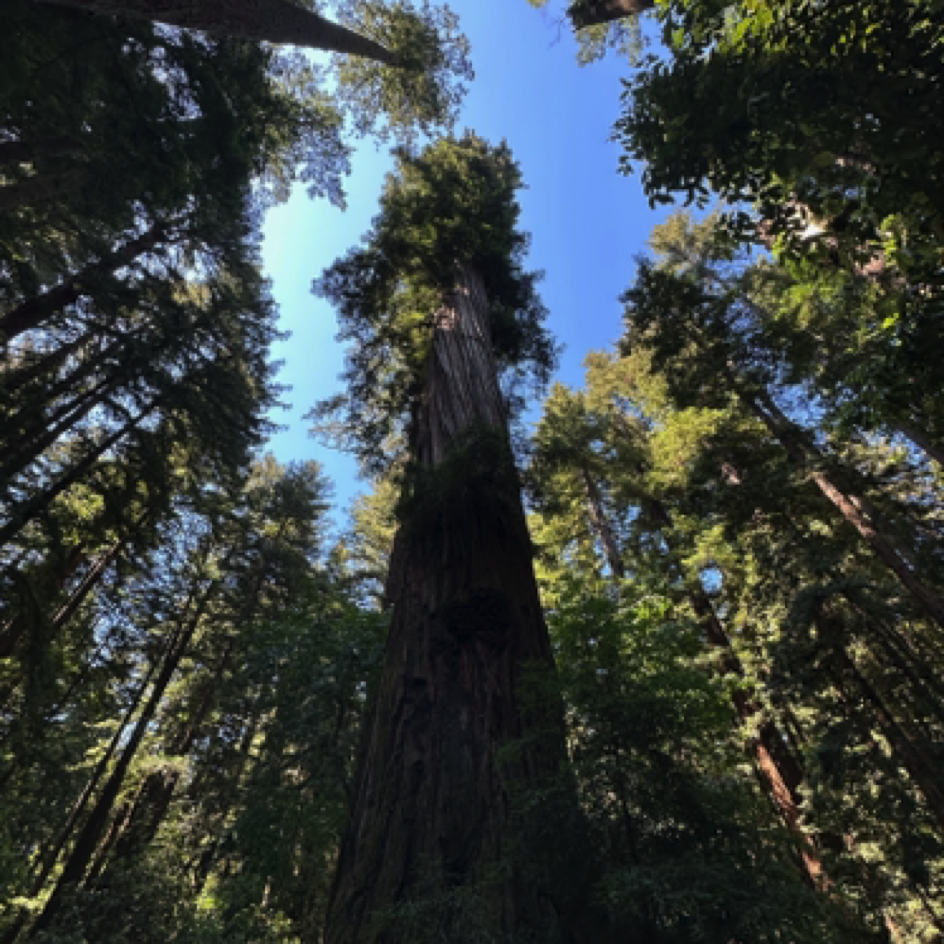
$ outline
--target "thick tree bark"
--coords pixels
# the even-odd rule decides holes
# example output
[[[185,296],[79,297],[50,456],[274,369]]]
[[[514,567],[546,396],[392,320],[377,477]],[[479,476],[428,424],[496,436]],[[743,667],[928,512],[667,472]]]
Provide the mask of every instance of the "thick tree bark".
[[[525,881],[509,857],[512,828],[510,789],[553,775],[564,758],[561,720],[524,707],[521,688],[528,670],[553,671],[553,659],[533,574],[531,546],[507,439],[506,419],[491,352],[488,306],[481,280],[469,266],[462,266],[458,289],[437,315],[424,396],[414,417],[412,452],[420,466],[450,476],[448,489],[408,515],[397,536],[389,590],[393,614],[383,670],[356,777],[351,822],[342,843],[325,934],[327,944],[392,944],[413,939],[409,926],[389,919],[395,906],[465,893],[475,896],[475,917],[492,919],[499,935],[530,934],[538,941],[553,938],[559,920],[552,904],[535,884]],[[475,468],[462,455],[443,473],[458,440],[485,428],[501,443],[501,459]],[[503,763],[498,758],[503,745],[545,728],[550,736],[533,738]],[[460,927],[442,926],[443,939],[457,939]],[[440,912],[426,920],[446,921]]]
[[[51,316],[84,295],[89,294],[97,280],[129,264],[141,255],[153,249],[166,233],[163,224],[154,224],[145,232],[104,256],[98,261],[51,289],[25,302],[0,317],[0,335],[9,341],[25,331],[39,327]]]
[[[575,0],[568,9],[568,14],[575,30],[580,30],[585,28],[608,23],[620,19],[641,14],[655,6],[654,0]]]
[[[392,66],[400,65],[395,55],[374,41],[327,19],[289,0],[37,0],[43,2],[64,5],[97,14],[114,15],[159,22],[179,27],[216,32],[243,39],[301,46],[364,57]]]

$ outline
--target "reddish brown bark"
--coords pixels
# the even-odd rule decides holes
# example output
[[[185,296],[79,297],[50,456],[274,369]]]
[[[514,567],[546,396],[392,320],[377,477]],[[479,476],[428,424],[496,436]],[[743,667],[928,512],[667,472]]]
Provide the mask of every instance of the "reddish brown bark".
[[[861,510],[869,506],[862,499],[840,488],[831,476],[822,468],[823,456],[796,425],[786,417],[765,393],[753,395],[744,388],[732,370],[728,374],[731,385],[743,404],[761,421],[796,463],[808,469],[810,477],[822,493],[840,512],[872,549],[876,556],[899,580],[922,609],[939,625],[944,626],[944,598],[922,581],[896,548],[892,539],[880,531],[875,522]]]
[[[625,566],[621,558],[615,536],[604,509],[599,489],[589,472],[585,469],[581,469],[580,473],[588,501],[592,526],[603,549],[610,569],[614,576],[621,578],[625,576]]]
[[[800,788],[804,779],[802,767],[776,724],[769,718],[764,718],[751,742],[758,777],[786,826],[797,841],[806,877],[817,888],[824,882],[821,863],[801,821],[800,804]],[[733,648],[729,637],[717,616],[711,602],[699,584],[686,579],[686,589],[691,606],[699,620],[709,644],[723,651],[722,664],[725,671],[743,678],[744,668]],[[733,693],[732,702],[741,723],[753,723],[761,709],[750,692],[739,690]],[[647,502],[653,520],[666,527],[671,526],[671,516],[663,504],[654,498]],[[684,577],[680,563],[670,547],[669,552],[679,573]]]
[[[474,428],[489,427],[502,447],[486,468],[452,467],[449,493],[409,513],[397,536],[389,590],[393,612],[383,671],[356,778],[351,823],[342,842],[325,934],[326,944],[392,944],[412,938],[408,928],[384,920],[392,908],[413,898],[466,889],[478,897],[477,911],[491,915],[502,934],[530,933],[543,940],[556,930],[557,915],[540,888],[524,880],[508,858],[511,827],[509,784],[529,784],[556,771],[565,754],[556,720],[530,715],[521,700],[525,673],[539,666],[550,672],[554,665],[531,563],[531,547],[516,476],[505,441],[505,418],[491,353],[487,300],[477,274],[464,266],[458,291],[438,314],[425,391],[415,419],[411,450],[425,468],[443,470],[457,441]],[[557,733],[526,743],[512,760],[499,761],[501,747],[544,725]]]

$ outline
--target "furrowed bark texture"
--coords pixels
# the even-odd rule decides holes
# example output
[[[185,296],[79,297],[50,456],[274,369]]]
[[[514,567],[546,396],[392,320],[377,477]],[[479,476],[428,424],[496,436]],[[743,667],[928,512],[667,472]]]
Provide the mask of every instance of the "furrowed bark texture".
[[[396,944],[416,940],[417,927],[389,917],[396,906],[432,898],[455,903],[464,892],[473,895],[472,924],[486,915],[493,931],[546,942],[556,939],[557,912],[533,882],[526,882],[507,861],[511,822],[509,786],[533,783],[555,771],[564,754],[559,722],[522,707],[521,685],[524,674],[535,666],[553,670],[553,660],[533,574],[531,547],[510,452],[502,467],[460,476],[445,498],[411,511],[397,536],[389,591],[393,614],[381,680],[359,760],[349,829],[342,843],[325,936],[327,944]],[[491,352],[487,302],[481,280],[469,266],[462,266],[457,290],[438,314],[425,393],[414,423],[413,456],[427,469],[439,466],[457,439],[472,428],[490,427],[504,438],[507,424]],[[444,918],[442,911],[420,919],[437,940],[461,941],[476,936],[467,916]],[[499,761],[502,746],[546,725],[554,733]]]
[[[365,57],[392,66],[398,65],[396,57],[381,45],[288,0],[36,0],[42,2],[68,6],[91,13],[149,20],[185,28],[216,32],[244,39],[302,46]]]

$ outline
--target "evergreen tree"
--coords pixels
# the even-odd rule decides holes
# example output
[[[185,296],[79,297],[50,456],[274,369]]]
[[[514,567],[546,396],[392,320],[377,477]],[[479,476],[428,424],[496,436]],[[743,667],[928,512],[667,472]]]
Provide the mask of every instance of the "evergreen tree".
[[[553,350],[540,325],[543,312],[521,263],[526,240],[515,228],[518,212],[513,196],[521,178],[505,146],[492,147],[469,135],[437,144],[416,159],[402,155],[365,246],[336,263],[321,280],[319,289],[338,305],[343,336],[357,340],[348,361],[349,395],[320,411],[338,416],[336,431],[353,439],[366,465],[377,469],[396,442],[408,461],[387,594],[392,609],[390,637],[354,786],[351,821],[342,845],[326,930],[328,941],[466,940],[517,935],[548,941],[563,932],[540,883],[527,879],[510,856],[513,830],[508,794],[513,788],[554,776],[564,760],[563,741],[554,733],[553,708],[530,715],[522,701],[525,670],[552,672],[552,656],[533,577],[530,546],[508,439],[508,403],[499,386],[499,369],[508,375],[547,371]],[[533,738],[503,765],[499,752],[504,744],[530,734]]]

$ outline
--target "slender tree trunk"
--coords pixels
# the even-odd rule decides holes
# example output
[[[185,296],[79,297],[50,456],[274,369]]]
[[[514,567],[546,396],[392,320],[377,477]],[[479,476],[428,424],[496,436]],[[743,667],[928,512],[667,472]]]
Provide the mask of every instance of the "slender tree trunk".
[[[169,684],[189,644],[213,593],[212,588],[205,591],[193,614],[184,619],[169,641],[163,661],[149,697],[113,771],[79,835],[54,889],[43,911],[30,931],[29,938],[34,937],[49,926],[58,911],[67,892],[81,882],[94,855],[128,771]]]
[[[51,446],[111,395],[116,384],[114,379],[110,378],[101,382],[95,387],[78,396],[73,402],[64,404],[48,417],[43,431],[39,432],[35,427],[26,433],[15,451],[9,450],[4,453],[0,452],[0,479],[11,480],[26,469],[41,456],[43,452]]]
[[[591,520],[593,528],[604,551],[608,565],[614,576],[621,578],[625,576],[625,566],[622,560],[615,537],[604,509],[599,489],[596,483],[586,468],[582,468],[579,473],[582,479],[589,506]]]
[[[100,580],[124,544],[124,540],[119,540],[101,556],[89,570],[77,587],[73,590],[65,604],[58,610],[52,620],[52,629],[55,633],[63,626]],[[26,628],[27,620],[18,612],[0,633],[0,659],[10,656]]]
[[[113,843],[115,857],[119,859],[129,859],[144,849],[154,838],[169,808],[181,775],[177,768],[165,771],[156,771],[145,778]],[[235,638],[230,637],[224,644],[222,653],[207,686],[191,714],[186,730],[168,752],[169,756],[182,757],[190,751],[198,733],[216,702],[216,696],[230,662],[235,645]]]
[[[573,0],[567,11],[575,30],[580,30],[585,28],[604,24],[627,17],[638,15],[656,6],[654,0]]]
[[[4,545],[57,497],[86,475],[102,455],[121,440],[158,406],[157,399],[135,417],[103,440],[53,484],[41,493],[14,510],[10,520],[0,530],[0,548]]]
[[[28,330],[32,330],[40,326],[51,316],[79,298],[92,292],[97,281],[128,265],[141,255],[152,250],[165,237],[165,226],[161,223],[155,223],[145,232],[113,251],[104,255],[101,260],[83,269],[75,275],[66,279],[53,288],[25,302],[0,317],[0,334],[8,341]]]
[[[823,880],[822,866],[810,838],[802,824],[799,806],[801,801],[800,788],[804,779],[803,769],[775,722],[769,718],[762,718],[756,735],[750,740],[757,776],[785,825],[797,842],[805,876],[814,887],[821,887]],[[687,579],[677,555],[669,545],[669,555],[686,585],[689,601],[704,631],[708,644],[723,651],[722,665],[725,671],[741,677],[745,675],[743,665],[732,647],[730,639],[705,592],[697,582]],[[735,711],[741,723],[750,723],[761,710],[750,693],[739,689],[731,695]],[[651,498],[648,503],[653,519],[665,527],[671,527],[671,515],[662,502]]]
[[[923,610],[939,625],[944,626],[944,600],[936,591],[925,585],[908,563],[895,548],[892,539],[880,532],[877,526],[859,509],[864,506],[857,496],[846,494],[819,465],[823,458],[813,444],[809,442],[800,429],[785,416],[767,395],[752,396],[739,381],[733,371],[728,372],[732,387],[746,407],[765,425],[768,430],[784,447],[791,459],[809,470],[810,477],[822,493],[841,513],[847,522],[853,526],[883,564],[893,572]]]
[[[831,642],[838,661],[837,682],[842,690],[842,676],[848,677],[865,701],[874,711],[883,734],[920,794],[924,797],[929,810],[940,828],[944,829],[944,772],[939,761],[930,753],[915,742],[902,727],[886,704],[883,698],[863,674],[845,649],[841,619],[837,614],[822,610],[816,617],[817,629],[825,641]]]
[[[102,779],[126,731],[146,692],[157,663],[153,663],[137,691],[120,724],[88,780],[85,787],[70,811],[68,817],[52,842],[40,858],[40,867],[33,879],[27,892],[27,898],[35,898],[40,894],[55,866],[63,849],[72,836],[77,823],[83,814],[91,797]],[[13,944],[29,919],[29,912],[23,912],[0,940],[0,944]]]
[[[39,205],[60,198],[64,195],[75,190],[81,181],[83,175],[80,169],[71,169],[63,172],[38,175],[22,179],[13,184],[0,186],[0,212],[11,212],[22,207]]]
[[[932,440],[926,432],[912,425],[898,424],[898,431],[925,453],[929,457],[944,467],[944,448]]]
[[[33,380],[53,374],[73,354],[96,339],[94,334],[87,333],[66,344],[57,347],[52,351],[38,357],[27,364],[6,369],[0,372],[0,389],[6,397],[11,395]]]
[[[449,481],[448,491],[408,514],[397,534],[390,590],[393,615],[381,680],[356,778],[351,821],[341,847],[325,932],[326,944],[393,944],[413,940],[410,924],[388,919],[396,906],[438,898],[444,908],[458,894],[474,895],[475,916],[494,923],[499,935],[533,934],[538,941],[552,937],[559,922],[554,908],[535,883],[526,881],[509,858],[512,829],[509,790],[553,775],[564,759],[561,721],[523,707],[522,686],[528,668],[553,672],[553,660],[533,574],[531,546],[507,438],[505,413],[491,352],[488,302],[480,278],[469,266],[462,266],[457,290],[437,314],[424,394],[415,415],[411,443],[416,463]],[[457,442],[485,443],[485,429],[500,443],[499,452],[475,467],[465,453],[448,462]],[[437,927],[443,939],[458,940],[464,926],[449,922],[441,910],[427,913],[427,927]],[[546,738],[534,737],[502,764],[498,756],[501,746],[546,728],[554,732]]]
[[[72,7],[91,13],[149,20],[184,28],[223,33],[230,36],[256,41],[302,46],[368,58],[392,66],[400,65],[397,58],[389,51],[369,38],[352,31],[288,0],[38,0]]]

